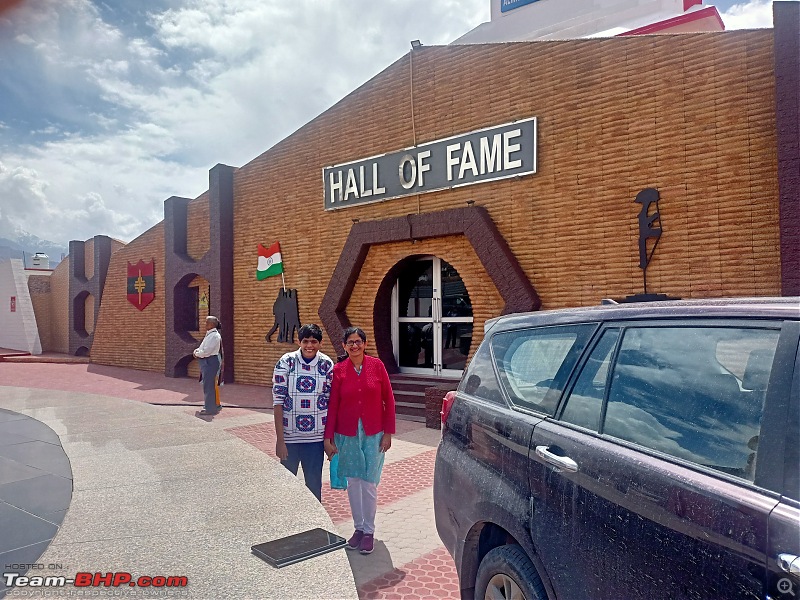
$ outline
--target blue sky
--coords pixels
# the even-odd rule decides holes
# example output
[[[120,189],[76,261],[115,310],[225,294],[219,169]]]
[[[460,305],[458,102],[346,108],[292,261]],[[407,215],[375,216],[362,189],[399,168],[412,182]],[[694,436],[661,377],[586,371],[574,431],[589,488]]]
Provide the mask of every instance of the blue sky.
[[[195,197],[207,189],[209,169],[218,162],[240,167],[291,133],[407,52],[412,38],[429,45],[448,43],[490,17],[490,0],[103,0],[26,0],[0,15],[0,236],[14,239],[21,230],[61,244],[103,233],[127,242],[163,218],[163,200],[172,195]],[[771,26],[771,4],[761,0],[748,3],[716,2],[728,29]]]

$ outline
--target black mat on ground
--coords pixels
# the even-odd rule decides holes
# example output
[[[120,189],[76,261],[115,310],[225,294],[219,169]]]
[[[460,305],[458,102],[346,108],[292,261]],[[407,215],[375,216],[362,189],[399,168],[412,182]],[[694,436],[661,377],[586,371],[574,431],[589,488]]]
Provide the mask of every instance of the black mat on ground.
[[[311,530],[256,545],[252,546],[251,552],[274,567],[279,568],[315,557],[344,547],[347,543],[345,538],[320,528]]]

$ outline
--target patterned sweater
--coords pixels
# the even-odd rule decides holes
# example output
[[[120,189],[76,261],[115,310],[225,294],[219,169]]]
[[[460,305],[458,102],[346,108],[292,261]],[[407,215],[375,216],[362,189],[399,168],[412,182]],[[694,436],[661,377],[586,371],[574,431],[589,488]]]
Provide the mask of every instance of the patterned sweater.
[[[310,363],[306,363],[302,357],[301,349],[283,355],[274,368],[273,379],[273,401],[274,405],[283,407],[283,420],[284,438],[287,443],[317,442],[323,440],[333,373],[333,361],[320,351]]]

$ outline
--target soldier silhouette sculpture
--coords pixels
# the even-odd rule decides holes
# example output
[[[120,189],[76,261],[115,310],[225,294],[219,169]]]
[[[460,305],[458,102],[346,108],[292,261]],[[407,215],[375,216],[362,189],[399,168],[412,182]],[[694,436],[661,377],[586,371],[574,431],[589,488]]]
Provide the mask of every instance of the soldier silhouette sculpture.
[[[275,301],[273,307],[273,313],[275,320],[274,324],[265,337],[266,342],[272,343],[272,335],[279,330],[277,341],[279,343],[294,343],[295,332],[300,329],[299,310],[296,289],[285,289],[281,288],[278,292],[278,296]]]
[[[634,201],[643,205],[638,215],[639,231],[639,267],[643,270],[644,286],[644,293],[647,294],[646,271],[648,265],[654,253],[662,232],[658,202],[660,195],[656,189],[652,188],[646,188],[639,192]],[[647,251],[647,240],[655,237],[655,242],[650,252]],[[650,215],[650,207],[655,203],[655,211]]]

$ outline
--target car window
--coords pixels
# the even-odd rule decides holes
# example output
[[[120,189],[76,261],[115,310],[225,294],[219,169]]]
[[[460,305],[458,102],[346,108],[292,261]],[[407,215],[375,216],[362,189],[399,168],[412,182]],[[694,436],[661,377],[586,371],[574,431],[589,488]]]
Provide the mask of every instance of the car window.
[[[612,375],[602,433],[636,443],[661,452],[753,481],[763,405],[779,334],[778,330],[726,327],[636,327],[625,330]]]
[[[570,393],[560,420],[584,427],[595,431],[599,431],[602,410],[610,364],[620,333],[616,328],[605,331],[584,365],[578,378]]]
[[[547,327],[498,333],[492,337],[491,344],[501,384],[514,404],[549,414],[553,413],[559,398],[558,394],[596,326],[590,325]]]
[[[459,384],[458,391],[499,404],[506,404],[494,372],[488,340],[483,342],[479,347],[469,364]]]

